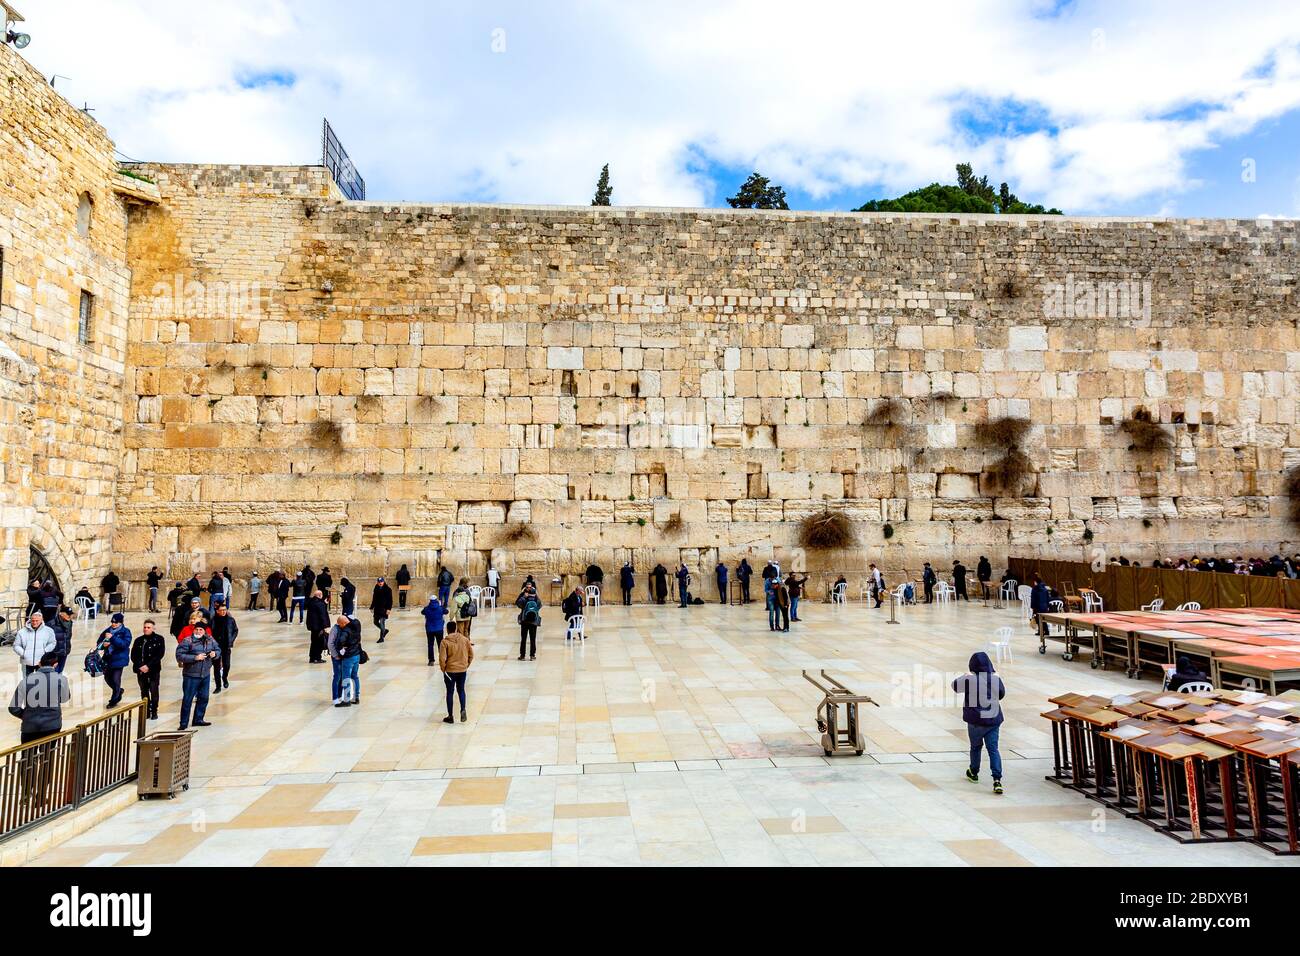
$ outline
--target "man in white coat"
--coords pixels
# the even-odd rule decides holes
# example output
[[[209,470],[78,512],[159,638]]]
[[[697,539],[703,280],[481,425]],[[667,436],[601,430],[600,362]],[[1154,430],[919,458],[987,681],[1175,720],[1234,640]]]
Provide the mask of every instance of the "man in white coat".
[[[28,624],[19,630],[13,646],[14,651],[22,661],[24,677],[40,668],[41,658],[55,650],[57,642],[54,630],[45,624],[43,615],[39,610],[31,614]]]

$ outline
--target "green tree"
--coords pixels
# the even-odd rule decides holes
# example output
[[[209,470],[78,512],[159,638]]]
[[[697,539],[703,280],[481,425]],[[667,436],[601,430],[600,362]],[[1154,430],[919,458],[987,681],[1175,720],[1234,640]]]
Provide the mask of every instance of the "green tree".
[[[592,206],[611,206],[612,188],[610,184],[609,165],[607,162],[603,167],[597,182],[595,195],[591,203]]]
[[[735,196],[726,198],[729,205],[734,208],[778,209],[783,210],[788,209],[784,187],[773,184],[755,171],[744,182]]]
[[[920,212],[945,212],[962,213],[1062,215],[1061,210],[1021,202],[1004,181],[996,191],[986,176],[977,177],[970,163],[961,163],[956,166],[957,186],[934,183],[894,199],[873,200],[853,211]]]

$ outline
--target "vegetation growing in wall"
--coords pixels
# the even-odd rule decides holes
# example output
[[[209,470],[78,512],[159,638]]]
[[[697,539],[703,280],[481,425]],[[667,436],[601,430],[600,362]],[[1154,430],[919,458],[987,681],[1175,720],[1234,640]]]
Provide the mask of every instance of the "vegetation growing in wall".
[[[798,538],[800,546],[808,550],[837,550],[849,548],[857,543],[857,533],[851,521],[841,512],[829,508],[802,519],[798,529]]]
[[[523,522],[513,522],[504,527],[502,535],[502,542],[508,544],[536,543],[536,533],[531,526]]]
[[[985,470],[985,477],[993,490],[1013,497],[1021,494],[1025,480],[1034,473],[1032,463],[1023,449],[1023,444],[1033,425],[1028,419],[1008,416],[976,424],[975,429],[976,442],[982,447],[1000,452],[1000,457]]]
[[[1300,525],[1300,466],[1295,466],[1283,475],[1282,491],[1288,502],[1288,517],[1293,524]]]
[[[1130,416],[1121,422],[1120,428],[1130,439],[1129,451],[1153,454],[1169,452],[1174,448],[1174,439],[1170,431],[1154,421],[1150,411],[1143,407],[1137,407]]]
[[[675,535],[681,532],[685,526],[682,518],[680,512],[676,512],[668,517],[660,527],[660,530],[666,535]]]
[[[344,430],[342,424],[329,419],[321,419],[312,425],[311,436],[311,443],[313,447],[324,450],[341,450],[344,445]]]

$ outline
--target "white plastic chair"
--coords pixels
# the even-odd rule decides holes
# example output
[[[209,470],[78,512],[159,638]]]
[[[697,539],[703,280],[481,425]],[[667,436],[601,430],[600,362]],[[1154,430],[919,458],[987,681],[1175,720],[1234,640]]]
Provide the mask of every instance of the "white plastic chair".
[[[938,603],[948,603],[953,600],[956,590],[954,586],[944,582],[938,582],[935,589],[935,595]]]
[[[601,590],[599,585],[591,584],[585,586],[584,590],[585,596],[585,602],[587,606],[594,606],[599,608],[601,604]]]
[[[1065,603],[1061,600],[1053,600],[1049,602],[1049,610],[1053,613],[1064,613],[1065,609]]]
[[[1017,599],[1021,602],[1022,608],[1022,617],[1024,621],[1029,621],[1032,617],[1031,601],[1032,589],[1029,585],[1019,585],[1017,589]]]
[[[986,647],[986,651],[991,650],[996,654],[996,663],[1001,663],[1005,655],[1006,660],[1014,661],[1014,656],[1011,647],[1011,642],[1014,632],[1013,628],[1005,626],[998,629],[994,638],[990,639]]]
[[[1141,606],[1141,610],[1157,612],[1163,610],[1163,599],[1158,598],[1149,603],[1151,604]]]
[[[1085,589],[1080,592],[1084,602],[1084,609],[1085,613],[1104,612],[1104,602],[1100,595],[1094,591]]]
[[[846,604],[847,598],[846,594],[847,590],[847,583],[839,583],[834,586],[831,595],[831,603],[836,604]]]
[[[585,640],[585,615],[579,614],[569,618],[565,637],[566,641],[572,638]]]
[[[1179,692],[1193,694],[1209,693],[1215,691],[1213,686],[1209,681],[1203,682],[1194,682],[1186,684],[1181,688]]]
[[[1202,609],[1201,603],[1194,601],[1189,601],[1180,605],[1175,609],[1178,611],[1198,611]]]
[[[84,622],[89,629],[91,619],[91,611],[94,610],[97,617],[99,608],[98,602],[86,597],[77,597],[75,601],[77,605],[77,613],[74,622],[74,629],[77,624]]]
[[[1002,583],[1000,590],[1001,599],[1010,601],[1017,599],[1017,590],[1018,582],[1012,578]]]
[[[483,587],[480,593],[480,611],[485,606],[490,605],[494,611],[496,608],[496,599],[497,593],[495,588],[489,586]]]
[[[482,608],[481,596],[483,588],[477,585],[472,585],[467,589],[471,601],[475,604],[480,611]]]

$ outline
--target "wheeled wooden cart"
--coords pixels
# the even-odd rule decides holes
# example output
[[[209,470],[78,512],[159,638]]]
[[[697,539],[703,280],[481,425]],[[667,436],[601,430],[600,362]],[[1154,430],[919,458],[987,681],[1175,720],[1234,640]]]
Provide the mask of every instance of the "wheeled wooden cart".
[[[821,742],[825,753],[828,757],[840,751],[853,750],[857,756],[864,753],[864,744],[858,713],[858,705],[868,703],[878,707],[877,703],[869,696],[857,694],[822,670],[819,676],[826,684],[820,682],[806,671],[801,672],[803,677],[823,693],[823,699],[817,709],[816,718],[817,727],[822,735]],[[840,707],[844,707],[844,715],[840,714]]]

